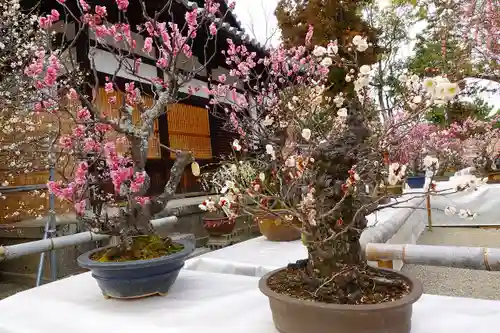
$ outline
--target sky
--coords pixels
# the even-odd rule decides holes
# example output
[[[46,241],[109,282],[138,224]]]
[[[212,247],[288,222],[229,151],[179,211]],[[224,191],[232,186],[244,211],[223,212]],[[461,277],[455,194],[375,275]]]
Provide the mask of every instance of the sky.
[[[261,44],[271,45],[275,45],[279,44],[279,32],[277,26],[277,21],[274,15],[274,11],[279,0],[237,0],[235,9],[234,11],[238,18],[242,22],[242,26],[249,35],[256,38]]]
[[[277,25],[277,20],[273,13],[279,0],[236,0],[235,13],[240,21],[247,34],[257,39],[262,44],[269,46],[275,46],[279,44],[280,40],[280,34]],[[497,95],[486,94],[480,96],[500,110],[500,97],[497,92]],[[401,47],[400,52],[400,57],[407,57],[413,54],[414,41]],[[413,38],[425,28],[425,23],[420,22],[410,29],[410,36]],[[377,0],[382,5],[389,5],[391,0]],[[486,81],[479,84],[487,85],[491,88],[491,83]]]

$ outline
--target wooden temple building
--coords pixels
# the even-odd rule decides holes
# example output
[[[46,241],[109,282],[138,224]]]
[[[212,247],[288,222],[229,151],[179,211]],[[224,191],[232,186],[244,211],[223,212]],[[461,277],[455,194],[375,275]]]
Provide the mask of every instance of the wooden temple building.
[[[212,163],[231,151],[230,145],[235,135],[223,129],[225,121],[214,116],[212,111],[215,106],[208,104],[210,97],[206,93],[211,84],[218,84],[218,77],[225,73],[229,79],[225,83],[232,83],[228,67],[220,50],[227,50],[227,39],[231,39],[236,44],[245,44],[250,51],[262,55],[265,51],[261,45],[244,32],[236,16],[229,11],[226,0],[220,0],[219,12],[211,18],[221,25],[214,43],[205,43],[208,37],[208,29],[200,29],[192,47],[193,57],[183,63],[182,70],[189,71],[201,64],[206,64],[206,69],[195,75],[191,82],[180,89],[181,101],[174,105],[169,106],[169,111],[157,120],[154,133],[150,140],[149,157],[146,169],[152,180],[151,194],[160,193],[169,176],[169,171],[175,156],[160,147],[160,143],[172,148],[191,150],[200,165]],[[80,34],[71,50],[66,49],[76,60],[80,68],[90,70],[91,66],[89,54],[93,54],[94,61],[100,87],[98,98],[98,106],[104,111],[119,117],[118,110],[115,106],[108,104],[104,91],[105,77],[113,75],[119,64],[110,49],[119,50],[120,46],[111,39],[105,42],[111,47],[104,47],[96,42],[93,32],[88,29]],[[48,13],[55,7],[61,14],[61,20],[53,25],[57,41],[69,46],[77,36],[77,24],[70,18],[64,19],[62,6],[55,0],[44,0],[40,2],[32,0],[21,0],[25,8],[39,7],[41,13]],[[157,49],[149,54],[142,52],[144,37],[132,31],[133,38],[138,42],[133,56],[142,60],[138,75],[150,79],[163,78],[163,73],[156,65]],[[189,1],[185,0],[174,0],[171,10],[172,16],[168,13],[159,19],[167,22],[173,20],[182,28],[186,11],[197,7],[202,8],[204,0]],[[133,81],[140,88],[147,103],[153,103],[152,90],[149,83],[120,70],[116,82],[123,89],[124,83]],[[49,178],[49,172],[43,171],[24,176],[11,185],[27,185],[44,184]],[[201,190],[196,178],[187,169],[178,190],[182,193],[197,192]],[[132,29],[139,23],[144,23],[139,0],[131,0],[127,13]],[[116,2],[112,0],[88,0],[89,5],[103,5],[108,7],[108,19],[111,23],[116,15],[110,8],[116,8]],[[143,0],[152,13],[161,9],[166,2],[161,0]],[[188,94],[188,86],[200,87],[194,93]],[[77,1],[67,1],[66,5],[71,6],[72,2],[75,7]],[[239,85],[236,90],[243,92],[245,86]],[[139,113],[134,113],[133,117],[140,122]],[[0,223],[8,223],[13,221],[0,221]],[[94,80],[91,74],[89,81]],[[0,200],[0,211],[3,204]],[[123,98],[117,94],[117,99]]]

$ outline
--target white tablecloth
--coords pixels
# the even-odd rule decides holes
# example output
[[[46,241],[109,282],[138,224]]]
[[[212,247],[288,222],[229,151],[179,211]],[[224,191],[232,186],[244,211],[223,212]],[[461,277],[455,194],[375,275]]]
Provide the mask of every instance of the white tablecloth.
[[[268,240],[263,236],[246,241],[215,251],[204,254],[188,260],[186,262],[185,268],[189,270],[202,271],[217,273],[235,274],[260,277],[268,272],[285,266],[300,259],[307,259],[307,251],[300,240],[289,242],[273,242]],[[375,227],[379,226],[385,223],[391,223],[405,216],[404,209],[409,212],[409,208],[386,208],[368,216],[368,225]],[[419,236],[412,237],[411,232],[405,238],[413,239]],[[402,242],[399,238],[397,242]],[[403,242],[412,242],[407,240]]]
[[[140,300],[126,301],[104,299],[97,285],[89,273],[78,275],[23,292],[0,301],[0,333],[195,333],[203,332],[240,333],[277,333],[272,322],[272,317],[267,298],[257,289],[258,278],[224,274],[214,274],[183,270],[167,296],[163,297],[152,297]],[[497,333],[500,319],[500,302],[462,298],[425,295],[415,304],[411,333]]]
[[[298,260],[307,258],[307,251],[301,241],[283,242],[271,242],[263,236],[243,242],[215,251],[210,252],[186,261],[185,268],[189,270],[202,271],[217,273],[235,274],[248,276],[259,277],[275,269],[286,266],[287,264]]]
[[[500,216],[499,212],[500,202],[500,184],[487,184],[477,188],[475,191],[458,192],[441,196],[431,196],[432,218],[433,226],[447,226],[500,225]],[[443,211],[448,206],[454,206],[457,210],[464,209],[468,209],[474,213],[478,213],[478,216],[472,220],[460,218],[458,215],[450,216],[445,215]],[[453,184],[450,182],[440,182],[438,189],[444,189],[451,188]]]

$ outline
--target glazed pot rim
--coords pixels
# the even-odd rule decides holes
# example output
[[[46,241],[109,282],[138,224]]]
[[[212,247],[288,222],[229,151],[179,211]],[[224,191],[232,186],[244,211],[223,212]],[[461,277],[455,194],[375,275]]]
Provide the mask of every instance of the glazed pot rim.
[[[110,245],[92,250],[81,254],[77,259],[78,264],[85,268],[94,269],[119,269],[135,267],[147,267],[160,265],[181,258],[186,257],[194,251],[195,245],[191,241],[183,240],[177,240],[172,242],[185,246],[181,251],[172,254],[151,259],[127,261],[121,262],[98,262],[89,258],[95,253],[115,246],[114,245]]]
[[[259,281],[258,285],[261,292],[265,295],[270,298],[300,306],[305,305],[319,309],[343,311],[376,311],[402,308],[414,303],[423,295],[423,288],[421,282],[414,277],[405,273],[398,271],[376,268],[381,270],[393,272],[405,278],[411,285],[411,289],[410,293],[402,298],[392,302],[387,302],[376,304],[356,305],[319,302],[299,299],[286,295],[278,293],[270,289],[267,283],[269,277],[281,271],[287,269],[284,267],[272,271],[264,275]]]

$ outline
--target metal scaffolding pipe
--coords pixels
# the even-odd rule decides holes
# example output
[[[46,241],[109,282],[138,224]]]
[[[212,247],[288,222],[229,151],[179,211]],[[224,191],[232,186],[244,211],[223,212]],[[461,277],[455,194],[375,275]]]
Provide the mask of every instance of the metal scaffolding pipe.
[[[75,234],[57,237],[44,239],[36,241],[7,246],[0,246],[0,262],[20,257],[26,255],[40,253],[70,246],[108,239],[108,235],[97,234],[90,232],[83,232]],[[176,216],[170,216],[159,219],[153,220],[151,222],[154,227],[158,227],[167,224],[174,224],[178,221]]]
[[[500,248],[472,247],[437,246],[425,245],[397,244],[386,244],[368,243],[365,248],[365,253],[367,261],[389,262],[395,260],[400,260],[405,264],[412,264],[472,269],[477,270],[500,271]]]

